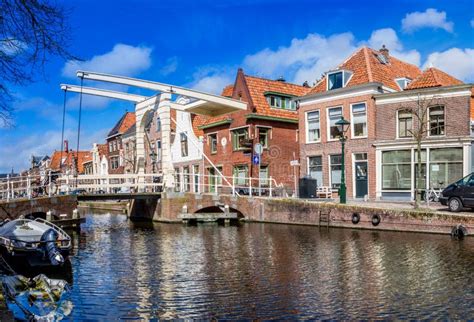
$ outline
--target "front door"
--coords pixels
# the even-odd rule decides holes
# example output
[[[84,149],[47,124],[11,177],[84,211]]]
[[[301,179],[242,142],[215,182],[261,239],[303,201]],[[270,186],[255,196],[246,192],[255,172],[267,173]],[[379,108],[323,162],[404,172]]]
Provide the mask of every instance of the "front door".
[[[355,162],[355,174],[356,184],[355,182],[356,188],[356,198],[362,198],[366,195],[368,194],[368,188],[367,161],[357,161],[359,162]]]

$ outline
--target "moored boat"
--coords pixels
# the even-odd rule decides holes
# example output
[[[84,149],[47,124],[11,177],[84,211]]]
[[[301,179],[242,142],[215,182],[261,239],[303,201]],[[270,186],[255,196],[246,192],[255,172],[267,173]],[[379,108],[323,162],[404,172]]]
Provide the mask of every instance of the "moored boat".
[[[41,218],[34,219],[36,220],[24,219],[18,219],[4,223],[0,228],[0,247],[1,255],[10,263],[14,265],[28,265],[32,267],[39,266],[62,266],[67,259],[71,248],[71,237],[59,227]]]

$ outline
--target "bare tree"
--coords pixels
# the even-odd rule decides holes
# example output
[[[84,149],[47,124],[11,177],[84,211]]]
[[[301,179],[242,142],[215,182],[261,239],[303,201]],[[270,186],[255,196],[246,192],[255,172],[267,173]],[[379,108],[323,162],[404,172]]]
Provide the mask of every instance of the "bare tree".
[[[57,56],[67,59],[75,59],[68,50],[70,31],[67,21],[68,14],[65,8],[59,5],[53,0],[0,0],[0,126],[11,123],[12,102],[13,96],[9,86],[23,86],[36,80],[38,74],[44,75],[44,67],[50,56]]]
[[[406,130],[414,139],[416,146],[416,159],[415,190],[415,198],[414,207],[419,209],[419,204],[421,200],[421,191],[425,188],[421,186],[423,180],[426,176],[426,172],[429,169],[422,170],[422,144],[427,137],[431,130],[433,133],[444,132],[446,129],[446,125],[443,120],[442,124],[435,123],[430,125],[430,117],[429,112],[431,107],[439,106],[439,97],[422,97],[419,93],[415,99],[401,105],[398,111],[401,112],[409,112],[412,116],[412,127]]]

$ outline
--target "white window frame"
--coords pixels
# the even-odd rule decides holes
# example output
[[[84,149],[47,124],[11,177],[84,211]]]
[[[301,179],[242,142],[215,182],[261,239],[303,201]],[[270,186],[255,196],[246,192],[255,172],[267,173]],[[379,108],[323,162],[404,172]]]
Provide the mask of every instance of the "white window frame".
[[[401,111],[405,111],[402,109],[400,109],[396,111],[396,139],[406,140],[407,139],[413,139],[413,134],[412,136],[402,137],[399,136],[399,112]],[[413,130],[413,116],[412,117],[412,132]],[[413,113],[411,114],[413,115]]]
[[[317,154],[315,155],[308,155],[306,158],[306,175],[309,176],[310,176],[310,158],[315,157],[321,157],[321,175],[322,179],[320,183],[317,183],[319,188],[319,186],[324,186],[324,156],[321,154]]]
[[[335,154],[331,154],[327,155],[328,165],[328,185],[331,189],[332,191],[336,192],[340,189],[336,188],[332,188],[332,174],[331,165],[332,167],[331,160],[331,156],[336,155],[341,155],[337,153],[333,153]],[[341,167],[344,167],[344,164],[341,164]],[[347,187],[347,183],[346,181],[346,185]]]
[[[409,84],[411,81],[411,79],[404,77],[400,77],[402,78],[396,78],[395,81],[397,85],[402,91],[406,89],[406,88]],[[405,83],[405,87],[401,88],[398,82],[399,81],[404,81]]]
[[[351,133],[351,139],[363,139],[368,137],[368,114],[368,110],[366,101],[361,101],[363,102],[351,103],[350,106],[350,113]],[[365,106],[365,115],[366,119],[365,120],[366,126],[366,130],[367,134],[364,136],[355,136],[354,130],[354,126],[353,107],[355,105],[361,105],[359,104],[364,104]]]
[[[338,73],[342,73],[342,87],[340,88],[345,88],[348,83],[351,79],[353,75],[353,73],[347,70],[338,70],[334,71],[328,72],[326,74],[326,91],[329,91],[333,89],[329,89],[329,76]],[[346,80],[346,74],[349,74],[349,76]]]
[[[305,114],[305,118],[306,136],[305,141],[306,139],[306,143],[320,143],[321,141],[322,132],[323,132],[321,128],[321,109],[315,109],[317,110],[307,111]],[[310,141],[309,138],[309,129],[308,114],[311,113],[315,113],[313,112],[318,112],[319,116],[319,140],[314,141]]]
[[[446,123],[446,106],[441,104],[437,105],[435,105],[428,107],[428,130],[427,135],[428,137],[441,138],[446,136],[446,132],[447,128]],[[443,107],[443,111],[444,129],[444,134],[440,135],[431,135],[431,128],[430,111],[432,108],[436,108],[437,107]]]
[[[335,106],[326,108],[327,130],[327,141],[329,142],[333,141],[337,141],[340,139],[338,138],[331,138],[330,131],[331,128],[329,110],[339,108],[341,108],[341,116],[343,116],[344,109],[342,105],[340,106]]]
[[[218,153],[219,137],[218,132],[207,133],[207,144],[209,145],[210,151],[209,149],[211,155],[216,154]],[[214,153],[212,150],[212,146],[210,138],[210,136],[212,136],[215,135],[216,137],[216,150]]]

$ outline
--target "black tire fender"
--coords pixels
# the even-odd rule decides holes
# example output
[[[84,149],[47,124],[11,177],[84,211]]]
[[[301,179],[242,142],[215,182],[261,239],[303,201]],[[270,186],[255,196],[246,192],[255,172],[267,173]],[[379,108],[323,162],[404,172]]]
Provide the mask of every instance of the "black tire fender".
[[[467,229],[463,226],[464,225],[459,224],[455,226],[454,226],[451,231],[451,235],[454,239],[458,239],[460,240],[464,238],[464,237],[468,235]]]
[[[360,214],[358,213],[353,213],[352,216],[351,220],[353,224],[358,224],[360,221]]]
[[[381,219],[380,215],[376,214],[372,216],[371,221],[373,226],[378,226],[380,224],[381,220]]]

